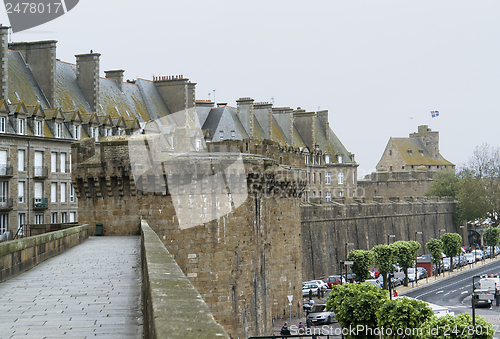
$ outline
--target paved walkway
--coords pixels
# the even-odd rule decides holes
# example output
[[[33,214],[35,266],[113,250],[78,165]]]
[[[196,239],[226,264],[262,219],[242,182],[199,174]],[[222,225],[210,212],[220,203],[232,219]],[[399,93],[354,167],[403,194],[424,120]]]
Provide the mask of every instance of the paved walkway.
[[[0,338],[34,338],[38,339],[61,338],[100,338],[113,339],[142,338],[142,315],[140,303],[141,282],[140,277],[140,240],[139,236],[121,237],[109,237],[91,237],[83,243],[70,249],[62,254],[47,260],[36,267],[12,279],[0,284]]]

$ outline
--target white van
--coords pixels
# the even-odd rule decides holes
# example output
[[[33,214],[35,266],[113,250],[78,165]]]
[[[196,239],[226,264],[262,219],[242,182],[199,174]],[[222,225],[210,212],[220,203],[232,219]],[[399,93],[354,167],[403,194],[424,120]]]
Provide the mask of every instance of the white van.
[[[487,289],[489,292],[494,293],[496,292],[497,288],[500,288],[500,277],[498,276],[494,276],[492,277],[485,277],[480,279],[478,288],[481,289]]]

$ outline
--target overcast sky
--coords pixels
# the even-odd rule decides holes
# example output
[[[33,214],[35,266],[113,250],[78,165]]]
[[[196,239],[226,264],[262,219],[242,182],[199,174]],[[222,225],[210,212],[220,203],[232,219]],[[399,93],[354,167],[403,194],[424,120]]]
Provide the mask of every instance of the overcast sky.
[[[125,79],[182,74],[197,84],[197,99],[213,99],[224,102],[235,107],[237,98],[250,96],[257,101],[274,101],[275,106],[301,107],[309,111],[327,108],[331,127],[351,153],[356,154],[360,175],[373,171],[390,136],[401,137],[416,131],[419,124],[430,124],[432,129],[440,131],[440,150],[444,157],[457,164],[465,163],[477,145],[488,143],[493,146],[500,146],[499,130],[500,122],[500,0],[423,0],[415,1],[393,0],[334,0],[310,1],[277,0],[255,1],[219,0],[167,1],[81,0],[77,6],[65,15],[41,26],[11,35],[11,41],[57,40],[57,58],[74,63],[74,55],[91,51],[101,53],[101,76],[105,70],[125,69]],[[5,9],[0,14],[0,23],[9,24]],[[440,110],[440,117],[430,119],[430,110]]]

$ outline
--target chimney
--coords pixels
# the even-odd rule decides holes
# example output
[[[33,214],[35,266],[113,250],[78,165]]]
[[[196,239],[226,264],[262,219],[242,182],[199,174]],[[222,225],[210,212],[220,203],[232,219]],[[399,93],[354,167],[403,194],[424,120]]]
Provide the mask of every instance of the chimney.
[[[156,86],[170,113],[175,113],[195,107],[195,87],[196,83],[191,83],[188,78],[183,78],[183,75],[179,75],[175,76],[163,76],[154,78],[154,83]]]
[[[284,134],[286,139],[289,146],[293,146],[293,137],[294,125],[293,110],[289,107],[276,107],[278,108],[273,108],[272,113],[276,121],[280,127]]]
[[[116,84],[117,84],[120,91],[122,91],[123,81],[124,70],[108,70],[110,71],[105,71],[105,77],[109,79],[115,80]]]
[[[255,117],[264,131],[264,135],[265,139],[272,140],[272,103],[267,102],[254,103],[254,113]]]
[[[307,112],[299,107],[293,112],[295,126],[297,130],[301,136],[307,147],[312,151],[316,143],[315,136],[315,124],[316,112]]]
[[[426,125],[419,125],[417,133],[412,133],[408,136],[411,138],[419,138],[431,156],[436,158],[440,157],[439,148],[439,131],[433,131]]]
[[[6,26],[0,26],[0,35],[1,39],[0,56],[1,63],[0,74],[0,91],[1,99],[8,99],[8,54],[7,56],[8,50],[8,31],[10,27]]]
[[[97,53],[91,53],[85,54],[75,55],[76,59],[77,67],[77,82],[90,105],[92,110],[95,112],[99,112],[99,58],[101,54]]]
[[[237,113],[240,120],[242,124],[250,139],[254,139],[254,100],[249,97],[241,98],[235,102],[237,102]]]
[[[29,67],[33,75],[37,81],[51,108],[56,105],[55,99],[56,87],[56,47],[57,41],[53,40],[48,41],[26,42],[13,43],[9,44],[9,48],[19,52],[23,57],[25,62]]]
[[[329,127],[328,116],[328,110],[317,111],[317,117],[319,121],[319,127],[320,125],[326,138],[328,141],[328,131]]]

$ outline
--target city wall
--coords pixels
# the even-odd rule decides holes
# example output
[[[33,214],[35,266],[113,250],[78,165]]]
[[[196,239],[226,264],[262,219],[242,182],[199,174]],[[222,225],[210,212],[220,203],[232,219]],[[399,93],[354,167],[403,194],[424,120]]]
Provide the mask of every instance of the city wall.
[[[345,260],[346,244],[353,243],[347,247],[348,251],[355,249],[370,249],[376,245],[401,240],[417,240],[423,247],[430,238],[438,238],[443,234],[440,230],[459,233],[465,240],[466,230],[457,226],[453,222],[453,215],[456,205],[452,198],[433,199],[417,201],[413,198],[408,201],[341,204],[337,202],[317,204],[302,204],[301,209],[301,231],[303,267],[304,280],[317,279],[330,275],[340,273],[339,260]],[[415,237],[415,232],[423,232]],[[424,253],[424,247],[418,253]]]
[[[161,173],[147,172],[139,178],[134,177],[128,154],[130,148],[125,137],[114,137],[102,142],[98,148],[86,139],[73,145],[73,159],[77,159],[72,173],[79,204],[79,219],[93,225],[97,222],[103,223],[104,235],[138,234],[141,220],[145,220],[156,233],[182,270],[202,296],[215,318],[233,338],[272,333],[273,319],[288,317],[290,313],[287,296],[293,294],[292,316],[298,316],[301,310],[301,299],[302,265],[300,229],[300,195],[307,182],[301,182],[295,170],[288,170],[278,166],[268,159],[252,156],[244,160],[243,188],[232,185],[230,180],[225,184],[232,187],[230,201],[225,201],[219,191],[221,185],[213,185],[205,179],[213,171],[213,167],[207,171],[200,165],[204,160],[196,157],[180,159],[184,173],[172,173],[165,163]],[[198,218],[200,214],[206,216],[205,222],[191,227],[185,227],[185,220]],[[226,178],[238,178],[242,173],[227,173]],[[184,185],[165,184],[165,178],[173,175],[171,182]],[[217,210],[225,210],[224,215],[218,215]],[[214,201],[212,194],[217,194]]]

